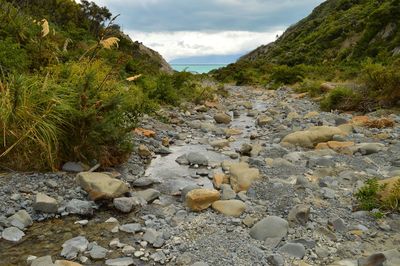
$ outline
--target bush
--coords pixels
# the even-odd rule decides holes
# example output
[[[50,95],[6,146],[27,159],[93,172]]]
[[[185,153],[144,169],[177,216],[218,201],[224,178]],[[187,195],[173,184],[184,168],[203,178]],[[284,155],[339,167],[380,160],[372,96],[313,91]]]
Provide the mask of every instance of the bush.
[[[386,189],[386,185],[380,185],[377,179],[373,178],[366,181],[365,185],[357,191],[354,196],[355,196],[358,202],[358,207],[363,210],[367,210],[370,211],[374,209],[378,209],[386,211],[400,211],[400,181],[397,181],[393,186],[389,192],[388,197],[383,198],[380,193]]]
[[[273,67],[272,72],[270,78],[274,83],[288,85],[303,81],[304,76],[304,72],[298,67],[291,67],[284,65],[281,65]]]
[[[337,109],[338,110],[352,110],[357,109],[359,104],[360,104],[360,96],[352,89],[344,87],[337,87],[329,92],[320,103],[322,109],[326,111],[329,111]]]
[[[365,87],[368,94],[369,98],[374,99],[377,105],[392,106],[398,104],[400,100],[400,61],[390,66],[384,66],[381,64],[373,63],[370,59],[363,64],[362,69],[361,82],[365,84]]]
[[[105,166],[119,164],[127,158],[131,149],[130,133],[135,126],[139,116],[145,110],[146,106],[142,92],[136,87],[124,82],[119,82],[109,74],[111,70],[100,60],[92,62],[85,61],[59,65],[49,69],[49,73],[46,77],[34,76],[22,76],[18,78],[11,77],[1,81],[0,94],[0,123],[2,128],[0,155],[1,160],[7,167],[17,170],[37,170],[58,169],[61,163],[68,161],[79,161],[91,163],[95,160]]]
[[[312,97],[318,97],[323,95],[324,94],[324,90],[321,87],[322,82],[317,80],[311,80],[307,79],[305,80],[299,84],[299,86],[296,90],[296,91],[301,92],[307,92]]]

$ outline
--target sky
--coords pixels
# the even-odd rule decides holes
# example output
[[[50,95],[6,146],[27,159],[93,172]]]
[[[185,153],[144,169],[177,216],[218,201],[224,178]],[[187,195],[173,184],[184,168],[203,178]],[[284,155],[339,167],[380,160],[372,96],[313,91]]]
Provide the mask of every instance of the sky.
[[[120,14],[117,22],[130,37],[157,51],[169,62],[199,61],[204,62],[209,59],[219,63],[230,63],[240,56],[264,44],[274,41],[277,35],[281,35],[286,28],[308,15],[313,9],[324,0],[91,0],[102,6],[106,6],[114,15]]]

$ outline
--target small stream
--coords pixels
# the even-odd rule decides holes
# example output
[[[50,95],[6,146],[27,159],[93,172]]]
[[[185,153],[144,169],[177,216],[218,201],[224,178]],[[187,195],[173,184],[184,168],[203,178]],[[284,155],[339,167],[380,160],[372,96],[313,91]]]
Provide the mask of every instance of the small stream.
[[[124,243],[132,243],[136,240],[134,235],[122,232],[116,233],[111,233],[111,229],[116,225],[105,223],[108,218],[113,217],[117,218],[120,224],[136,222],[139,221],[135,213],[125,214],[121,214],[109,207],[103,207],[95,213],[93,217],[89,218],[89,223],[84,226],[74,223],[85,218],[74,216],[70,216],[59,219],[53,219],[41,222],[36,222],[24,232],[26,235],[20,243],[13,243],[0,239],[0,265],[26,265],[26,260],[29,255],[41,256],[52,255],[53,259],[60,259],[60,253],[64,242],[79,235],[85,236],[90,242],[95,241],[100,245],[107,248],[110,240],[117,237]],[[173,152],[166,156],[159,156],[152,160],[144,175],[158,180],[152,187],[167,195],[179,195],[181,189],[189,185],[199,185],[206,188],[213,188],[211,176],[200,176],[196,174],[199,169],[181,165],[175,162],[176,158],[190,152],[198,152],[204,154],[208,159],[210,164],[216,164],[228,159],[229,157],[218,152],[211,150],[210,146],[206,144],[201,144],[199,140],[195,140],[192,144],[186,144],[182,146],[173,146],[169,149]],[[243,109],[241,113],[240,117],[234,118],[229,127],[242,130],[242,134],[233,137],[237,140],[230,145],[231,150],[239,149],[243,143],[250,141],[248,137],[251,132],[256,130],[255,117],[251,117],[247,116],[247,110]],[[266,105],[260,100],[253,100],[253,110],[261,111],[265,111]],[[113,251],[112,257],[124,256],[117,251]],[[211,135],[206,135],[210,139],[216,139],[216,137]],[[93,265],[104,265],[101,263]],[[212,173],[212,168],[208,171]]]

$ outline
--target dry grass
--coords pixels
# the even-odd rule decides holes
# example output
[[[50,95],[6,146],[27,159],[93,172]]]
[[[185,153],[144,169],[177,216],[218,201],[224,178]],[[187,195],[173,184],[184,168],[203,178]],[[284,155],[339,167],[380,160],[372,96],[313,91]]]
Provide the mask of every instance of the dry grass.
[[[108,37],[110,38],[100,40],[100,44],[103,48],[107,49],[111,49],[114,46],[118,47],[118,42],[119,44],[120,39],[116,37]]]

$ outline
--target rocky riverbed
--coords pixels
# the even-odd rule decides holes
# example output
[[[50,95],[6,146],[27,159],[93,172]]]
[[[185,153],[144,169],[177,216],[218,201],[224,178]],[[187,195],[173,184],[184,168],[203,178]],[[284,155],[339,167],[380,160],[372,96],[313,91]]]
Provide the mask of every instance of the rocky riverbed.
[[[400,214],[389,214],[378,220],[369,212],[358,210],[353,194],[370,178],[376,177],[381,180],[395,180],[400,174],[400,116],[394,112],[383,111],[361,116],[349,113],[321,112],[316,104],[301,94],[296,94],[287,88],[271,91],[242,87],[228,87],[229,96],[198,106],[187,105],[185,109],[163,110],[160,115],[165,123],[146,116],[142,121],[142,128],[136,129],[133,138],[137,149],[126,164],[114,169],[97,170],[78,163],[67,163],[59,173],[3,173],[0,178],[0,265],[238,265],[342,265],[357,266],[400,265]]]

